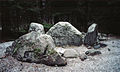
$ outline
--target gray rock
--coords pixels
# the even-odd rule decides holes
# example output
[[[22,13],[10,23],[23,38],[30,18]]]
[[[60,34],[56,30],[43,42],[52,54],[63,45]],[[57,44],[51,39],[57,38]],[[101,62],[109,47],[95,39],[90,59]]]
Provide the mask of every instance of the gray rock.
[[[57,52],[62,56],[64,53],[66,49],[65,49],[61,47],[57,48],[59,47],[56,47],[55,50]]]
[[[98,43],[94,45],[93,48],[96,49],[103,48],[107,46],[107,45],[102,43]]]
[[[98,39],[99,41],[103,41],[108,40],[108,38],[107,34],[99,33],[98,34]]]
[[[52,36],[54,41],[55,41],[56,46],[65,46],[69,45],[80,46],[82,43],[82,33],[79,31],[73,26],[69,23],[67,22],[58,22],[58,23],[54,25],[54,26],[50,28],[48,32],[45,34],[51,35]]]
[[[0,58],[5,57],[6,48],[13,45],[11,44],[15,41],[11,41],[9,42],[1,43],[0,46]]]
[[[89,50],[85,52],[86,55],[91,56],[97,55],[101,54],[101,52],[97,50],[91,49],[93,50]]]
[[[12,47],[9,47],[12,49],[7,49],[8,51],[6,52],[10,52],[9,50],[13,50],[11,51],[12,55],[12,56],[18,60],[27,62],[42,63],[48,65],[66,65],[65,60],[60,57],[62,56],[59,56],[57,52],[54,50],[55,46],[54,42],[51,36],[46,34],[39,34],[39,32],[31,31],[33,32],[31,32],[20,37],[18,38],[20,39],[15,40],[15,41],[12,45]],[[60,60],[60,62],[58,63],[55,62],[57,61]],[[46,63],[51,63],[49,64]]]
[[[46,35],[39,35],[39,33],[37,32],[31,32],[29,33],[24,35],[19,38],[20,39],[15,40],[15,41],[12,46],[14,50],[13,51],[14,55],[18,57],[15,58],[22,57],[19,59],[24,59],[25,57],[26,59],[25,54],[27,54],[29,55],[29,53],[31,58],[33,53],[34,54],[33,52],[35,51],[39,51],[40,54],[44,54],[46,52],[47,53],[46,49],[47,50],[54,49],[55,47],[54,41],[53,40],[51,36],[44,34]],[[28,55],[27,57],[29,57]]]
[[[80,57],[81,61],[83,61],[87,59],[87,55],[83,54],[80,54],[79,59]]]
[[[94,49],[98,49],[102,46],[99,44],[95,45],[93,47]]]
[[[87,45],[91,46],[95,44],[97,42],[97,38],[98,34],[97,29],[97,27],[98,29],[97,24],[96,25],[95,23],[91,25],[88,29],[88,31],[85,37],[84,38],[84,44]]]
[[[79,56],[79,54],[76,50],[72,49],[65,49],[63,56],[67,58],[75,58]]]
[[[29,28],[29,32],[34,31],[38,32],[42,34],[45,34],[44,28],[42,24],[36,23],[31,23]]]
[[[105,41],[109,39],[106,37],[101,37],[100,36],[99,41]]]
[[[55,65],[59,66],[63,66],[67,65],[67,61],[61,57],[58,53],[55,53],[51,55],[48,55],[40,60],[41,62],[42,63],[43,63],[50,66],[57,66]]]
[[[88,50],[89,49],[92,49],[94,47],[90,46],[86,46]]]

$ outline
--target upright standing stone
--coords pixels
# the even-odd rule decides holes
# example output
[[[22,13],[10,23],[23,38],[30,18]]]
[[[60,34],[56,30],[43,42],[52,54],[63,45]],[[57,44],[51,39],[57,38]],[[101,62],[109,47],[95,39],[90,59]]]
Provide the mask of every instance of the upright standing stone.
[[[91,25],[88,29],[88,31],[85,37],[84,38],[84,44],[87,45],[91,46],[95,44],[97,41],[98,32],[97,29],[97,27],[98,29],[97,24],[95,24],[95,23]]]
[[[64,46],[68,45],[79,46],[82,44],[82,33],[79,31],[73,26],[69,23],[67,22],[59,22],[52,27],[50,29],[47,33],[47,34],[52,36],[54,41],[57,47],[58,46]]]

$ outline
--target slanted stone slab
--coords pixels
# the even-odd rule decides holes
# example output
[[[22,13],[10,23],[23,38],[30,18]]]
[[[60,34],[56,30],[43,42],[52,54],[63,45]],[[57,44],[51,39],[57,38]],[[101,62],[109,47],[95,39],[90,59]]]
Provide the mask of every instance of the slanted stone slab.
[[[98,28],[97,23],[96,25],[95,23],[91,25],[88,29],[86,36],[84,38],[84,44],[90,46],[94,45],[97,41],[98,32],[97,29]]]
[[[82,33],[79,31],[73,26],[68,22],[58,22],[58,23],[54,25],[54,26],[50,28],[48,32],[45,34],[51,35],[54,41],[56,46],[66,46],[68,45],[73,46],[71,45],[76,46],[80,46],[82,43]]]

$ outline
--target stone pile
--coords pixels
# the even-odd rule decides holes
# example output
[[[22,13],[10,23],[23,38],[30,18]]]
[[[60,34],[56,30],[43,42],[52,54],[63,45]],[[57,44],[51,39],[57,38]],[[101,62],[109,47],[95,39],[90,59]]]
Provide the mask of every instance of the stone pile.
[[[58,65],[56,66],[63,66],[67,64],[67,62],[53,49],[56,47],[54,43],[54,41],[50,35],[44,34],[44,29],[42,25],[40,24],[35,23],[31,23],[29,31],[30,32],[20,37],[16,40],[14,42],[11,47],[10,46],[7,50],[7,52],[10,52],[7,54],[10,54],[15,58],[20,61],[28,62],[41,63],[52,66]]]
[[[31,23],[29,29],[29,33],[26,34],[22,36],[17,39],[10,45],[5,48],[6,52],[6,55],[11,55],[16,59],[20,61],[34,63],[40,63],[45,64],[51,66],[64,66],[68,64],[64,58],[75,58],[80,57],[80,58],[83,62],[86,58],[87,60],[87,56],[92,56],[101,54],[102,53],[98,50],[94,50],[97,49],[99,49],[100,46],[98,40],[98,33],[97,28],[98,28],[97,24],[93,24],[88,28],[88,32],[86,33],[82,33],[69,23],[67,22],[59,22],[54,25],[54,26],[50,28],[46,34],[45,33],[44,28],[42,24],[35,23]],[[92,50],[85,51],[84,54],[79,54],[79,51],[76,50],[72,48],[73,49],[65,49],[64,47],[71,46],[82,46],[80,45],[84,45]],[[64,48],[56,48],[58,47],[62,47]],[[4,53],[3,51],[2,55]],[[1,57],[1,53],[0,55]]]

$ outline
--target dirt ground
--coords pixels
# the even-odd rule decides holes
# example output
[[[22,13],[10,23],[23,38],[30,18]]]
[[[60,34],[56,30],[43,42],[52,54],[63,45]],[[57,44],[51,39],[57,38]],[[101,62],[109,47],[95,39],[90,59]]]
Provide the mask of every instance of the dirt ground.
[[[110,37],[107,41],[103,41],[101,42],[108,45],[107,47],[98,49],[98,50],[102,52],[102,54],[94,56],[88,56],[88,59],[84,60],[86,61],[81,61],[78,56],[78,58],[67,58],[67,64],[66,66],[58,67],[57,66],[55,67],[47,66],[43,64],[40,64],[30,63],[17,61],[17,60],[10,56],[2,59],[0,59],[0,72],[120,72],[120,38],[116,37]],[[73,48],[79,52],[80,54],[85,52],[86,50],[87,52],[87,48],[83,46],[79,46],[81,47],[67,47],[69,48]]]

